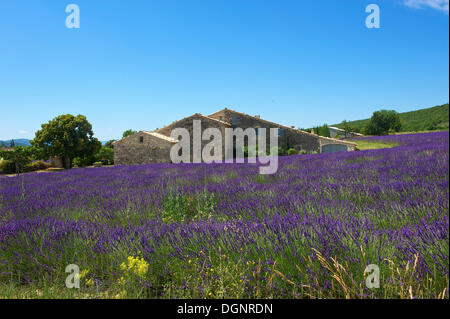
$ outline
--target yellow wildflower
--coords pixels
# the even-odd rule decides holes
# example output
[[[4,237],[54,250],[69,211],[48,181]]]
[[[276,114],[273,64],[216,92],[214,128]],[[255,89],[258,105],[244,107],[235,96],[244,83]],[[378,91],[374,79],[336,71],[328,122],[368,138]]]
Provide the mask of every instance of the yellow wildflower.
[[[148,270],[149,264],[142,258],[130,256],[127,259],[127,264],[123,263],[120,266],[123,271],[126,271],[131,272],[137,275],[142,278],[144,277]]]

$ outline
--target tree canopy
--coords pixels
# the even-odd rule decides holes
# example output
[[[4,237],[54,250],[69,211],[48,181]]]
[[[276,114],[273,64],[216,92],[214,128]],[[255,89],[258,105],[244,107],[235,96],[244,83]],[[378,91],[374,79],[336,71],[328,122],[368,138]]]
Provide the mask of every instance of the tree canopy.
[[[24,167],[32,161],[33,149],[32,147],[25,147],[19,146],[12,149],[14,150],[2,151],[0,149],[0,158],[2,158],[6,160],[11,162],[14,165],[16,173],[18,174],[24,171]]]
[[[108,146],[103,146],[95,156],[96,161],[98,161],[102,162],[103,165],[110,165],[114,164],[114,152],[113,148],[107,147]]]
[[[313,129],[315,131],[313,132],[317,135],[326,137],[330,137],[330,132],[329,128],[327,124],[323,124],[322,126],[316,126],[311,129],[304,129],[304,131],[311,132],[312,132]]]
[[[131,129],[129,129],[127,130],[123,133],[122,138],[125,138],[126,137],[134,134],[138,132]]]
[[[397,132],[401,130],[401,123],[399,114],[393,110],[381,110],[373,113],[372,117],[367,125],[365,130],[367,135],[384,135],[388,134],[390,130]]]
[[[113,143],[117,140],[112,139],[112,140],[107,141],[104,146],[110,148],[114,148],[113,145]]]
[[[87,120],[85,116],[81,115],[75,116],[70,114],[66,114],[57,117],[45,124],[41,124],[41,130],[37,131],[34,138],[31,142],[32,145],[40,149],[42,157],[46,159],[53,156],[57,156],[62,158],[65,168],[71,168],[73,158],[78,157],[87,157],[92,156],[100,150],[101,144],[97,138],[93,137],[92,125]]]

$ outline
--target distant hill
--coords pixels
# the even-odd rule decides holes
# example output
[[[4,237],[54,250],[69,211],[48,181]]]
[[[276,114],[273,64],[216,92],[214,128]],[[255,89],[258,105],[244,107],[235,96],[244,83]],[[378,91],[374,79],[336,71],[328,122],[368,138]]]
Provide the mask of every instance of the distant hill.
[[[30,146],[31,144],[29,139],[14,139],[15,145],[16,146]],[[0,146],[2,143],[9,147],[11,140],[0,140]],[[104,145],[109,141],[101,141],[102,145]]]
[[[399,113],[402,125],[401,132],[428,131],[427,130],[449,130],[449,103],[446,104],[409,112]],[[362,119],[364,120],[349,121],[350,126],[360,130],[368,123],[370,119]],[[342,128],[342,123],[331,126]]]
[[[28,139],[14,139],[15,146],[30,146],[30,140]],[[11,142],[11,140],[0,140],[0,145],[2,145],[2,143],[7,146],[9,147]]]

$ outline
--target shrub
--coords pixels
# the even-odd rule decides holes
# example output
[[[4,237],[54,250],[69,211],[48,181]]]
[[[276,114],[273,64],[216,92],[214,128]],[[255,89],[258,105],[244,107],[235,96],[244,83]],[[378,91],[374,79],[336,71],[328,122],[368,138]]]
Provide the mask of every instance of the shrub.
[[[6,174],[12,174],[16,173],[16,167],[13,161],[9,160],[4,160],[0,162],[0,172]]]
[[[93,165],[94,162],[96,162],[95,158],[92,156],[88,156],[90,157],[77,157],[73,159],[72,163],[77,166],[79,167],[83,167]]]
[[[0,151],[0,157],[6,160],[11,162],[9,163],[7,162],[5,167],[3,170],[4,172],[13,173],[18,173],[23,172],[25,167],[32,161],[33,147],[25,147],[19,146],[14,148],[14,150],[10,151]],[[14,167],[14,169],[10,168]]]
[[[29,172],[41,170],[44,170],[50,167],[50,164],[47,163],[42,161],[37,161],[26,165],[24,169],[25,172]]]
[[[102,162],[94,162],[93,165],[95,167],[101,167],[102,166]]]
[[[287,152],[287,154],[288,156],[293,155],[297,155],[298,153],[298,151],[296,149],[292,148],[290,148]]]
[[[308,154],[315,154],[319,153],[316,151],[312,151],[300,150],[299,154],[303,154],[301,155]]]

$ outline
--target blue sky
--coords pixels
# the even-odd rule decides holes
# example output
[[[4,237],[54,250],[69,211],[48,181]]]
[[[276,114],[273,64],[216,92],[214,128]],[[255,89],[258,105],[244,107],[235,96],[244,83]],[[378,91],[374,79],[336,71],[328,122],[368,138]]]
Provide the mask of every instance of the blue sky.
[[[226,107],[288,125],[303,127],[370,117],[373,111],[383,108],[394,109],[400,112],[446,103],[449,99],[449,27],[448,0],[393,0],[387,1],[331,0],[327,1],[245,0],[128,0],[70,0],[0,0],[0,139],[19,138],[33,138],[40,125],[61,114],[84,114],[93,126],[95,136],[102,140],[119,138],[125,129],[152,130],[194,113],[209,114]],[[369,29],[365,27],[366,5],[377,3],[381,11],[381,29]],[[68,29],[65,25],[67,14],[64,9],[71,2],[80,7],[80,29]]]

